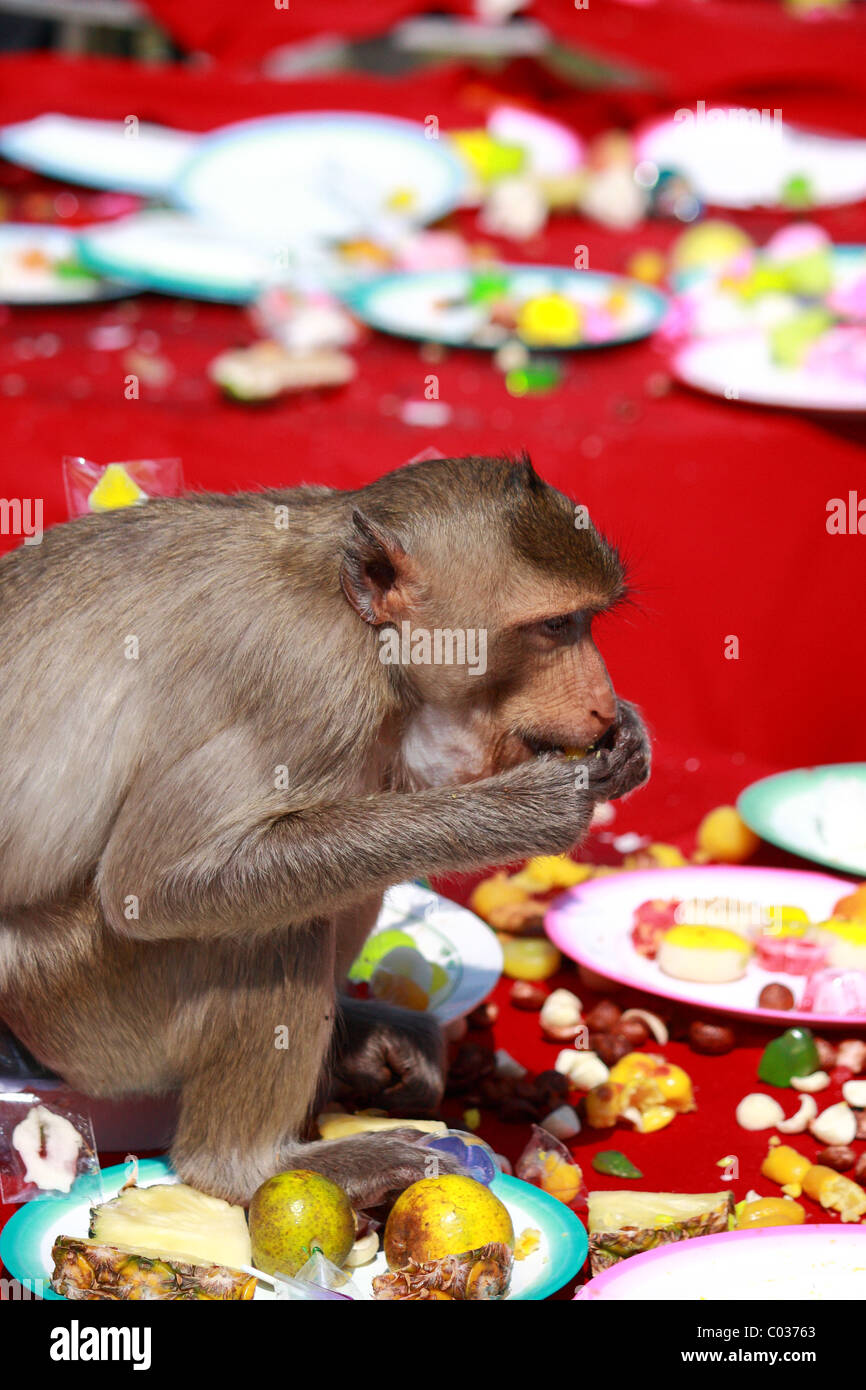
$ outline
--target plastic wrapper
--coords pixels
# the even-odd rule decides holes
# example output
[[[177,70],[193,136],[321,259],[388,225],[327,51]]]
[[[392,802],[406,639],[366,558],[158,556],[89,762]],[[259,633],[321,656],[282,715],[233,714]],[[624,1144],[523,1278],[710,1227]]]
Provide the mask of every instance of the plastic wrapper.
[[[101,1176],[92,1123],[89,1114],[43,1097],[31,1090],[0,1094],[0,1199],[7,1205],[68,1194],[78,1179],[89,1179],[88,1196],[97,1201],[103,1200]]]
[[[100,465],[81,457],[65,456],[62,461],[64,485],[70,518],[140,504],[150,498],[178,496],[184,488],[181,460],[177,458],[131,460]]]
[[[561,1201],[573,1211],[578,1212],[585,1210],[587,1203],[586,1191],[581,1169],[564,1144],[538,1125],[533,1125],[530,1138],[515,1167],[515,1176],[536,1186]]]
[[[282,1294],[277,1284],[277,1296],[291,1298],[305,1297],[317,1299],[337,1297],[352,1300],[359,1300],[363,1297],[350,1275],[328,1260],[318,1248],[314,1248],[309,1258],[298,1271],[294,1279],[285,1281],[291,1285],[299,1286],[294,1292]]]

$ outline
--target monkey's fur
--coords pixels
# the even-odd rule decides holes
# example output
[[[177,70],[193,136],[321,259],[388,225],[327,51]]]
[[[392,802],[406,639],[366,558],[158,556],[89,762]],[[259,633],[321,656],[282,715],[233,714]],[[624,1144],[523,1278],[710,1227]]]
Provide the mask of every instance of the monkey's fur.
[[[356,1202],[370,1202],[424,1175],[414,1131],[326,1143],[302,1143],[316,1095],[336,1080],[404,1113],[435,1106],[442,1092],[441,1043],[429,1020],[402,1010],[339,1003],[337,990],[376,916],[384,887],[417,875],[477,868],[572,847],[586,832],[595,802],[628,791],[649,775],[648,741],[634,708],[616,700],[589,631],[589,617],[619,597],[623,578],[616,554],[592,528],[576,529],[572,504],[540,480],[528,462],[476,458],[417,463],[351,493],[319,488],[167,500],[54,528],[0,561],[0,638],[5,676],[0,715],[0,1016],[40,1061],[94,1097],[180,1091],[180,1120],[171,1155],[181,1177],[207,1191],[244,1202],[267,1175],[289,1166],[313,1167],[340,1181]],[[421,629],[485,629],[489,660],[483,676],[457,666],[383,664],[379,628],[406,621]],[[551,751],[602,737],[601,751],[576,764]],[[279,1027],[288,1028],[289,1048],[274,1046]]]

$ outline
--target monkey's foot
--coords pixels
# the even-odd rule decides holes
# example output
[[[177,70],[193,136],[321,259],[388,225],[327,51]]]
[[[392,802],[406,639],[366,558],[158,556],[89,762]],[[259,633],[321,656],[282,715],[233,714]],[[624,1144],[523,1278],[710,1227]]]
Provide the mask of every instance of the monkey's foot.
[[[335,1031],[332,1097],[354,1103],[356,1108],[377,1107],[393,1114],[420,1118],[437,1109],[444,1091],[445,1071],[444,1045],[440,1028],[435,1018],[415,1011],[375,1001],[345,999],[341,999],[339,1023]]]
[[[450,1155],[420,1146],[419,1141],[426,1137],[424,1131],[402,1128],[394,1130],[359,1135],[348,1138],[294,1145],[282,1158],[285,1168],[311,1169],[331,1179],[343,1188],[356,1208],[372,1207],[395,1198],[407,1187],[423,1178],[465,1172],[459,1162]]]

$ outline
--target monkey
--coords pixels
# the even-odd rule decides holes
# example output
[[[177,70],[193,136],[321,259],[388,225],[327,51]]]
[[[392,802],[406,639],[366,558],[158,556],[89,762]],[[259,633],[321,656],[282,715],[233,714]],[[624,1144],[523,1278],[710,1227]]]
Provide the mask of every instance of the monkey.
[[[247,1202],[263,1179],[287,1168],[310,1168],[336,1180],[358,1206],[378,1202],[425,1175],[425,1154],[412,1127],[327,1142],[310,1138],[316,1104],[340,1087],[405,1116],[434,1111],[443,1089],[442,1038],[434,1020],[408,1010],[345,998],[346,973],[374,924],[387,886],[421,875],[464,872],[571,849],[586,834],[596,802],[627,794],[649,776],[650,740],[636,707],[616,696],[592,634],[593,619],[623,598],[627,584],[618,552],[592,524],[576,526],[574,505],[521,458],[456,458],[417,462],[349,491],[315,485],[228,495],[195,493],[71,521],[0,560],[0,638],[5,676],[0,709],[0,1019],[39,1063],[91,1097],[179,1094],[178,1124],[169,1153],[180,1179],[230,1201]],[[485,634],[485,663],[394,659],[393,634],[469,632]],[[575,762],[562,754],[573,746],[593,750]]]

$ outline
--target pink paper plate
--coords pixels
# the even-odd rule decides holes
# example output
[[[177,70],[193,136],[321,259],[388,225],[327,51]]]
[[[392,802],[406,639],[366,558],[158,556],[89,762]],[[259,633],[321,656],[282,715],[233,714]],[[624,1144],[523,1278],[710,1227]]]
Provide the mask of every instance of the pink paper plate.
[[[813,921],[827,920],[836,901],[853,887],[848,881],[823,874],[780,869],[721,866],[704,866],[625,873],[588,881],[557,898],[545,916],[545,928],[550,939],[566,955],[598,974],[624,985],[693,1006],[755,1019],[826,1026],[848,1027],[866,1024],[866,1015],[832,1015],[795,1009],[784,1011],[758,1007],[757,999],[764,986],[775,981],[789,986],[798,1004],[806,985],[805,978],[764,970],[752,960],[742,980],[717,985],[678,980],[664,974],[656,962],[639,955],[631,943],[634,908],[648,899],[730,898],[766,906],[782,904],[801,906]]]
[[[626,1258],[593,1278],[576,1292],[575,1300],[595,1301],[602,1300],[629,1301],[863,1299],[866,1295],[866,1230],[863,1226],[827,1224],[763,1228],[698,1237],[657,1247],[646,1253]]]

